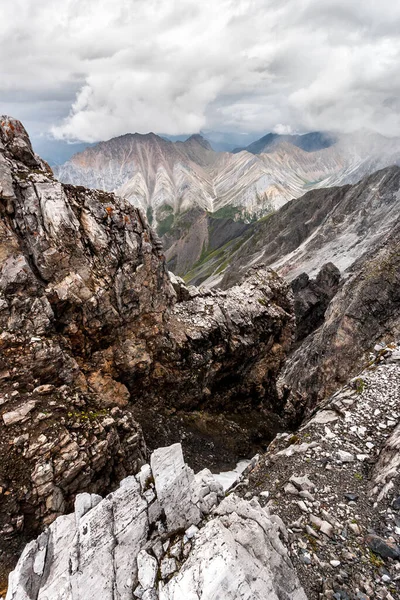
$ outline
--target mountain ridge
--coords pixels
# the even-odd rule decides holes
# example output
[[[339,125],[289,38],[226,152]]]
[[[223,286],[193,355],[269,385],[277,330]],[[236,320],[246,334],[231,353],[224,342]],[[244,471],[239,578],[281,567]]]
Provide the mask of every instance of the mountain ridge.
[[[397,220],[400,201],[400,166],[391,166],[366,176],[358,184],[347,184],[343,186],[311,190],[301,197],[293,200],[264,218],[250,225],[244,235],[231,241],[237,248],[229,248],[216,259],[212,257],[191,269],[187,276],[187,282],[211,286],[228,287],[250,265],[266,263],[291,281],[303,271],[313,278],[325,262],[333,262],[344,274],[362,254],[381,241]]]
[[[359,139],[335,139],[329,134],[315,133],[291,136],[268,134],[253,144],[264,144],[254,153],[245,149],[237,153],[215,152],[209,142],[199,134],[191,135],[187,140],[172,142],[155,134],[126,134],[92,146],[77,154],[63,165],[54,169],[60,181],[112,191],[116,191],[146,211],[151,208],[155,225],[165,219],[165,207],[174,216],[196,206],[214,213],[225,206],[236,207],[238,218],[257,218],[314,188],[355,182],[367,173],[400,161],[400,143],[375,136]],[[267,149],[264,143],[267,137],[270,141]]]
[[[281,142],[287,142],[308,152],[312,152],[324,149],[334,145],[336,141],[336,137],[332,134],[317,131],[303,134],[279,134],[271,132],[248,145],[249,146],[235,148],[232,152],[237,153],[243,151],[247,151],[254,154],[260,154],[264,152],[268,152],[268,150]]]

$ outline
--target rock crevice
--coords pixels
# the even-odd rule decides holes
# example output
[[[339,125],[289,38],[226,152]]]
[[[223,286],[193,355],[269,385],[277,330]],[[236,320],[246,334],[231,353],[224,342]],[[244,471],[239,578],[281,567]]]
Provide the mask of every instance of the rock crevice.
[[[141,211],[114,194],[58,183],[49,168],[34,152],[22,124],[10,117],[0,117],[0,408],[0,450],[5,457],[0,466],[0,492],[2,503],[0,514],[0,582],[21,542],[71,508],[77,492],[107,493],[128,475],[136,472],[148,457],[142,429],[151,448],[183,439],[191,463],[217,460],[221,449],[229,440],[224,457],[231,459],[250,452],[255,441],[270,436],[282,426],[276,386],[277,375],[292,341],[294,323],[292,294],[286,283],[271,271],[259,268],[229,293],[210,293],[184,288],[185,302],[178,299],[167,270],[160,243]],[[265,424],[251,440],[251,426],[262,412]],[[253,420],[246,423],[239,416],[250,407]]]

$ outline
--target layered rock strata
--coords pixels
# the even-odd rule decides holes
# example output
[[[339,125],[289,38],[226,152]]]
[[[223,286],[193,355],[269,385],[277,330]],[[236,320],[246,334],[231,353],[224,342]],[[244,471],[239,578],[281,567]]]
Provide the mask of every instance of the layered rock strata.
[[[0,450],[5,458],[0,464],[0,571],[2,580],[23,537],[30,536],[65,511],[70,510],[77,492],[108,493],[126,476],[137,471],[147,456],[139,420],[145,429],[152,447],[180,440],[189,423],[191,429],[185,441],[189,457],[201,463],[218,459],[220,447],[231,445],[225,452],[231,461],[252,448],[251,430],[253,421],[263,422],[254,436],[268,435],[282,426],[275,380],[292,341],[294,324],[292,295],[286,283],[269,270],[257,269],[230,293],[202,293],[195,289],[181,291],[186,300],[179,302],[165,265],[161,244],[138,209],[112,194],[61,184],[53,178],[50,168],[34,154],[22,124],[4,116],[0,120],[0,382]],[[240,413],[249,407],[252,419],[242,423]]]
[[[289,559],[284,543],[287,533],[280,519],[273,517],[255,501],[249,503],[232,494],[221,502],[222,489],[207,469],[195,474],[184,462],[180,444],[158,449],[136,477],[130,477],[121,482],[119,489],[103,499],[98,495],[82,494],[76,497],[74,513],[57,519],[38,539],[27,545],[10,580],[7,600],[46,600],[110,599],[132,600],[137,597],[146,600],[209,600],[219,598],[249,600],[260,598],[299,600],[306,599]]]

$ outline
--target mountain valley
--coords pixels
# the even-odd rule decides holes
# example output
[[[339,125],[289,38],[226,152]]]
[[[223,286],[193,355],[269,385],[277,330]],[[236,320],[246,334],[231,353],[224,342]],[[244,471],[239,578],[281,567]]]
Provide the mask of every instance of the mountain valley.
[[[285,141],[258,156],[247,151],[217,154],[201,137],[174,143],[153,136],[127,136],[88,148],[65,166],[64,178],[86,175],[89,186],[125,190],[126,196],[57,181],[48,165],[34,153],[28,136],[20,121],[4,116],[0,120],[0,414],[0,533],[0,593],[9,600],[113,599],[176,600],[246,600],[267,597],[276,600],[393,600],[399,595],[400,525],[399,464],[400,378],[400,166],[390,166],[369,174],[371,160],[341,171],[340,186],[312,189],[289,202],[270,196],[265,216],[253,221],[245,212],[258,217],[256,205],[244,189],[259,176],[260,164],[280,164],[282,182],[293,158],[317,172],[340,163],[337,143],[309,152]],[[243,457],[250,462],[230,489],[223,489],[216,473],[234,466]],[[186,282],[168,269],[167,260],[185,275]],[[317,164],[321,153],[330,153],[323,166]],[[311,138],[307,144],[324,144],[328,140]],[[286,191],[297,187],[289,175]],[[216,181],[220,182],[218,201],[214,200]]]
[[[208,141],[199,135],[193,135],[185,141],[172,142],[151,133],[146,135],[130,134],[94,145],[75,155],[63,165],[54,169],[61,182],[110,191],[114,191],[145,212],[150,224],[155,227],[164,244],[167,260],[171,270],[182,276],[190,272],[199,261],[203,263],[204,253],[212,253],[237,237],[238,226],[232,223],[248,224],[262,218],[310,190],[357,182],[365,175],[400,161],[400,142],[396,139],[391,140],[371,134],[335,137],[319,133],[292,136],[270,134],[234,153],[214,151]],[[229,247],[236,247],[238,239]],[[222,234],[219,238],[216,234],[216,229]]]

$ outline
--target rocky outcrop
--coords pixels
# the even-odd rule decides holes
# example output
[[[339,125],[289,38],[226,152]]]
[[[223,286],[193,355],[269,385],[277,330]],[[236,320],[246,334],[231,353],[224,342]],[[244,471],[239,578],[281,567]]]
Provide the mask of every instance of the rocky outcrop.
[[[151,456],[151,467],[145,464],[137,476],[125,479],[117,490],[105,498],[88,494],[77,495],[74,514],[58,518],[38,539],[27,545],[11,577],[6,600],[40,600],[111,599],[117,597],[123,600],[142,598],[146,600],[209,600],[217,598],[251,600],[256,597],[273,599],[302,600],[306,598],[290,562],[284,543],[287,533],[282,522],[254,501],[249,503],[232,494],[220,503],[222,489],[207,469],[195,475],[184,463],[180,444],[160,449]]]
[[[240,494],[256,498],[284,521],[289,533],[289,552],[309,600],[325,598],[356,600],[395,599],[400,595],[399,563],[400,558],[399,435],[400,403],[400,347],[395,344],[377,347],[370,359],[370,366],[324,402],[296,432],[279,434],[249,476],[249,485],[242,484]]]
[[[254,453],[261,443],[267,443],[275,432],[282,429],[283,404],[279,398],[276,385],[278,374],[291,345],[294,328],[293,301],[287,285],[270,270],[253,269],[241,284],[226,292],[213,290],[203,291],[180,284],[179,293],[188,299],[175,305],[167,319],[168,339],[158,338],[148,372],[142,375],[132,372],[132,379],[124,381],[137,399],[133,411],[143,428],[149,447],[183,439],[186,453],[191,464],[199,468],[205,464],[213,466]]]
[[[1,551],[0,570],[2,579],[22,538],[34,534],[43,523],[49,522],[70,507],[76,493],[83,490],[106,491],[116,485],[120,479],[140,467],[146,457],[146,450],[140,428],[125,407],[129,396],[127,388],[115,378],[115,373],[103,367],[99,358],[103,348],[112,348],[122,328],[127,328],[145,314],[159,315],[172,300],[173,294],[165,268],[152,242],[152,233],[137,211],[128,205],[121,206],[114,196],[63,186],[54,180],[48,167],[33,153],[28,136],[19,121],[4,117],[0,120],[1,208],[0,231],[0,302],[1,452],[4,457],[0,467],[1,508],[0,513]]]
[[[375,344],[382,341],[388,343],[399,338],[400,332],[400,221],[397,220],[381,244],[374,247],[354,264],[351,272],[331,301],[326,311],[324,323],[313,333],[293,352],[282,373],[282,393],[288,397],[289,409],[298,415],[300,405],[309,410],[347,381],[351,376],[356,374],[368,360],[368,352],[372,350]]]
[[[0,349],[0,432],[0,449],[5,459],[0,464],[0,486],[1,576],[6,571],[23,536],[29,536],[70,508],[77,492],[108,493],[123,478],[136,471],[147,457],[140,423],[148,434],[150,448],[183,439],[193,465],[216,460],[222,445],[231,462],[252,448],[251,421],[265,419],[254,435],[270,435],[281,426],[281,407],[276,388],[277,376],[291,343],[294,324],[292,297],[288,286],[270,270],[256,269],[230,293],[204,292],[182,287],[181,303],[169,278],[160,242],[139,210],[112,194],[61,184],[54,179],[48,166],[33,153],[27,134],[19,122],[4,116],[0,121]]]
[[[323,266],[315,279],[310,279],[306,273],[303,273],[291,282],[291,286],[294,294],[295,302],[296,328],[296,340],[300,341],[320,326],[323,322],[325,313],[329,303],[336,293],[338,289],[341,277],[339,269],[332,263],[328,263]]]

